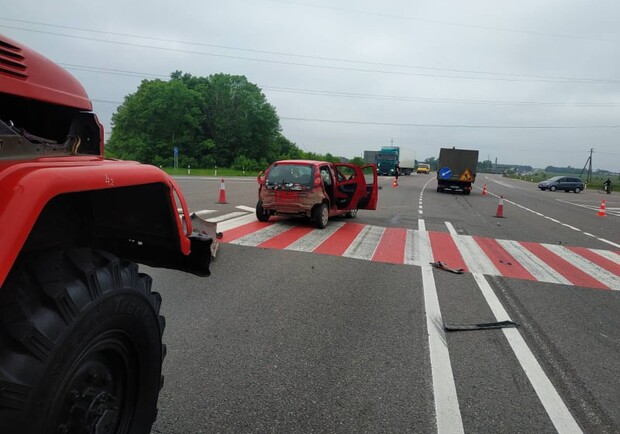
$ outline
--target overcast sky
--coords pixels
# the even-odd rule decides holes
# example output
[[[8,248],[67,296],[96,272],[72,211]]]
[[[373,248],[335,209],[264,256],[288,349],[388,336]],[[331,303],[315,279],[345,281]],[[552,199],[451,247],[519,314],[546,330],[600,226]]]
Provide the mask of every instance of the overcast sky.
[[[620,3],[616,0],[522,0],[514,2],[491,0],[385,0],[381,1],[349,0],[203,0],[181,1],[143,0],[69,1],[32,0],[14,3],[0,12],[0,32],[35,49],[70,70],[85,87],[107,132],[113,112],[126,95],[135,92],[142,79],[165,78],[176,69],[201,77],[220,72],[245,76],[259,86],[280,116],[283,134],[304,150],[352,158],[390,143],[413,150],[419,160],[438,155],[440,146],[479,149],[481,158],[508,164],[547,165],[583,167],[593,147],[593,167],[620,172]]]

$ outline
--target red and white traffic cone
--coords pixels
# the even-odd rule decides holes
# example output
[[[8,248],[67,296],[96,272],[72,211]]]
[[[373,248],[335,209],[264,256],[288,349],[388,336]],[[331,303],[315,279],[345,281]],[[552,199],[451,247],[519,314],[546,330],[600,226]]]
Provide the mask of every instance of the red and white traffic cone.
[[[606,217],[606,201],[604,198],[601,203],[600,208],[597,215],[598,216]]]
[[[394,177],[393,182],[393,188],[397,188],[398,186],[398,182],[397,177]]]
[[[498,206],[495,217],[502,218],[504,218],[503,209],[503,196],[500,196]]]
[[[485,196],[487,195],[487,188],[486,184],[484,184],[482,192],[482,195]]]
[[[227,203],[226,199],[226,195],[224,179],[222,177],[221,181],[219,194],[219,198],[218,203],[222,204],[226,204]]]

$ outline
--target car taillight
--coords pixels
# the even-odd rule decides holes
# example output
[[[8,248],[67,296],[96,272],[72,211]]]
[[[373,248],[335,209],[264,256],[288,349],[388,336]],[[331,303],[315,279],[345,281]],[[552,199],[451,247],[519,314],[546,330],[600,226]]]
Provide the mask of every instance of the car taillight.
[[[319,187],[321,184],[321,177],[319,172],[317,171],[315,174],[313,184],[314,187]]]

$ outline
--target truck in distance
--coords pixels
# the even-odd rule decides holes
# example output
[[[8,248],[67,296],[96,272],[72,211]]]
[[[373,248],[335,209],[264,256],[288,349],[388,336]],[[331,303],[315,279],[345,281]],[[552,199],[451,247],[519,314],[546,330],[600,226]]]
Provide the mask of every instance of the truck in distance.
[[[441,148],[437,168],[437,192],[444,192],[445,190],[456,191],[461,191],[466,195],[471,194],[472,184],[475,181],[476,175],[479,150],[457,149],[453,147],[451,148]]]
[[[399,155],[400,151],[399,147],[395,146],[383,146],[379,152],[376,156],[376,163],[377,167],[378,175],[392,176],[396,176],[396,167],[399,163]]]

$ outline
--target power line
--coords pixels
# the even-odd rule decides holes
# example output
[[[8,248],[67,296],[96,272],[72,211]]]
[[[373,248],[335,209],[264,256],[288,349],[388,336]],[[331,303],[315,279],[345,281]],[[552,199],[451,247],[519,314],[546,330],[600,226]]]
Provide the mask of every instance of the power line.
[[[620,125],[599,125],[581,126],[531,125],[512,126],[492,125],[479,125],[457,124],[442,124],[408,123],[382,122],[343,120],[335,120],[312,118],[288,117],[281,116],[280,119],[296,121],[311,122],[342,124],[371,125],[407,127],[421,127],[444,128],[463,128],[486,129],[613,129],[620,128]]]
[[[265,85],[260,88],[275,92],[348,98],[387,100],[410,102],[441,103],[471,104],[478,105],[501,105],[524,106],[557,106],[580,107],[613,107],[620,106],[620,103],[606,102],[589,102],[575,103],[527,101],[485,100],[477,100],[407,96],[386,95],[335,91],[311,89],[303,89]],[[116,69],[65,63],[58,63],[66,69],[113,75],[122,75],[142,78],[146,77],[169,78],[170,75]]]
[[[569,39],[583,40],[619,44],[620,40],[601,38],[588,37],[565,34],[542,32],[529,30],[504,28],[446,21],[427,19],[402,15],[398,15],[352,9],[330,6],[309,4],[309,3],[296,2],[288,0],[266,0],[272,2],[289,4],[299,6],[312,8],[333,10],[341,12],[347,12],[365,15],[401,20],[422,22],[432,24],[439,24],[449,26],[468,28],[490,31],[512,33]]]
[[[485,71],[451,68],[444,68],[425,66],[364,61],[353,59],[348,59],[320,56],[304,55],[296,53],[261,50],[205,43],[201,42],[179,40],[131,34],[90,29],[78,27],[44,23],[33,21],[0,17],[0,20],[73,30],[98,34],[126,37],[171,43],[200,46],[222,49],[282,56],[347,63],[409,69],[419,69],[471,74],[480,74],[509,77],[521,77],[543,79],[550,79],[566,81],[589,82],[609,82],[605,80],[583,77],[550,76],[530,74],[504,73]]]
[[[321,65],[247,57],[173,48],[104,39],[82,36],[4,25],[0,25],[0,27],[30,32],[83,40],[107,43],[119,45],[173,52],[208,56],[257,62],[261,63],[285,65],[321,69],[338,70],[356,72],[411,76],[470,80],[547,83],[571,83],[594,84],[619,84],[620,80],[614,80],[552,76],[545,76],[474,71],[422,67],[428,69],[442,70],[447,72],[495,75],[495,77],[480,77],[457,75],[446,75],[415,72],[380,70],[328,65]],[[328,58],[323,58],[323,60],[346,62],[352,62],[347,60]],[[402,68],[419,68],[421,67],[403,65]],[[367,62],[355,61],[361,64]],[[370,63],[378,66],[382,64]],[[524,77],[522,78],[508,78],[510,77]]]

